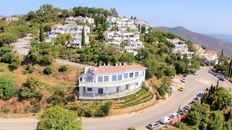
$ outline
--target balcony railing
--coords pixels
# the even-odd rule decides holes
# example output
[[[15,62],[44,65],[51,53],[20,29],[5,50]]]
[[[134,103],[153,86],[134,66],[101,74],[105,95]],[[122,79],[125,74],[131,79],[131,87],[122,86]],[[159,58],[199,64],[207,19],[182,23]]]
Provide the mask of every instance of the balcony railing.
[[[89,87],[87,86],[92,87],[94,86],[99,87],[107,87],[116,86],[120,86],[122,85],[134,83],[139,81],[144,80],[145,76],[144,78],[144,75],[139,75],[138,77],[130,78],[129,77],[126,79],[124,79],[119,81],[115,81],[101,82],[87,82],[83,81],[79,83],[79,86],[84,86]]]

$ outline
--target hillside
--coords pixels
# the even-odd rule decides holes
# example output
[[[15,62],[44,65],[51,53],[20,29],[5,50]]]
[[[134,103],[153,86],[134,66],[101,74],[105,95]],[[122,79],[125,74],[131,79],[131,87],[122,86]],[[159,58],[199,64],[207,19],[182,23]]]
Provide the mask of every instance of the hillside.
[[[226,34],[210,34],[208,35],[215,38],[226,42],[230,42],[232,45],[232,35]]]
[[[170,32],[182,37],[187,40],[189,40],[193,42],[194,43],[196,43],[206,47],[206,48],[214,50],[218,52],[222,51],[220,50],[223,49],[224,49],[224,53],[227,55],[232,55],[232,44],[227,43],[217,39],[210,36],[194,32],[191,31],[183,27],[176,27],[172,28],[164,27],[157,27],[156,29],[167,32]]]

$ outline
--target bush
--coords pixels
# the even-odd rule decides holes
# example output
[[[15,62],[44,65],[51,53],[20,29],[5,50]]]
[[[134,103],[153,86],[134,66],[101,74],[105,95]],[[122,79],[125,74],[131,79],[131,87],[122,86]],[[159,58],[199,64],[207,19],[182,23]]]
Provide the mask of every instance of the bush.
[[[18,93],[18,96],[19,100],[23,100],[28,99],[33,97],[34,95],[33,91],[29,88],[25,87],[24,87],[20,89]]]
[[[27,64],[24,68],[25,73],[29,73],[29,74],[33,73],[34,69],[32,66],[28,65]]]
[[[26,87],[34,91],[35,90],[37,90],[35,89],[41,86],[41,83],[37,80],[34,78],[30,77],[28,78],[27,79],[25,83],[24,82],[24,87]]]
[[[95,116],[99,117],[103,117],[108,115],[109,113],[111,104],[107,102],[108,103],[106,103],[101,106],[99,107],[101,108],[98,108],[95,114]]]
[[[47,100],[47,103],[54,105],[58,105],[63,103],[64,101],[64,93],[62,91],[58,90],[57,90],[52,94],[54,95],[49,96]]]
[[[60,72],[64,72],[68,70],[68,67],[64,65],[60,67],[58,71]]]
[[[52,67],[48,66],[49,67],[46,67],[43,71],[44,74],[49,75],[53,72]]]
[[[12,98],[15,92],[15,89],[12,81],[6,79],[0,78],[0,99],[6,100],[11,98],[11,96]]]

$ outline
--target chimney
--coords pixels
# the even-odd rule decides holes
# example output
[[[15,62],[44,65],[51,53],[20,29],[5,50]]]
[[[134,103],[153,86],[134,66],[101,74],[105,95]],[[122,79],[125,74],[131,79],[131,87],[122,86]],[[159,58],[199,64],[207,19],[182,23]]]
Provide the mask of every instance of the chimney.
[[[104,65],[105,66],[106,66],[105,62]]]
[[[110,63],[108,63],[108,66],[110,66]]]
[[[119,66],[121,66],[121,62],[120,61]]]
[[[117,62],[115,65],[116,66],[118,66]]]

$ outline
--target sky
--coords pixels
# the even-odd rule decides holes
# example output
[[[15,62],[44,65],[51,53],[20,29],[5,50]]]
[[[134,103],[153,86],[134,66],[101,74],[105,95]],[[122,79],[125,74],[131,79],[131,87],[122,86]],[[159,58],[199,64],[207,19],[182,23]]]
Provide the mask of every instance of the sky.
[[[32,10],[36,10],[43,4],[47,3],[52,4],[56,7],[68,9],[76,6],[99,7],[108,9],[112,8],[116,8],[121,16],[135,16],[143,19],[149,22],[150,25],[155,27],[162,26],[170,27],[181,26],[185,27],[193,31],[206,34],[232,34],[232,0],[2,0],[0,6],[0,15],[7,16],[15,14],[24,14]]]

